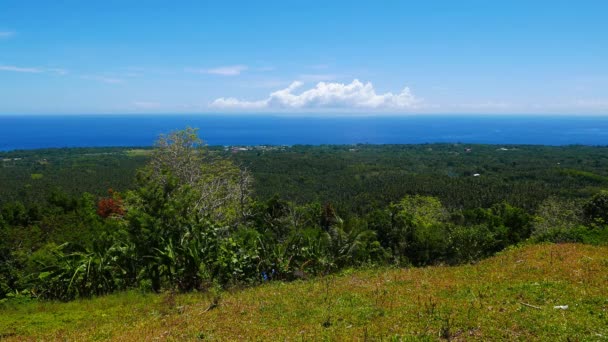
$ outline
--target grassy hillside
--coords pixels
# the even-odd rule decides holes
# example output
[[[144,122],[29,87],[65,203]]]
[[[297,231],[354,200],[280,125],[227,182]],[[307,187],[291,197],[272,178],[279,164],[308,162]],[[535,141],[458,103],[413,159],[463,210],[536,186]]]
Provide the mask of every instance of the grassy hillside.
[[[452,339],[457,340],[602,340],[608,337],[608,248],[574,244],[552,245],[547,244],[511,249],[475,265],[400,269],[375,269],[344,272],[340,275],[288,283],[275,282],[257,287],[222,293],[214,309],[214,296],[209,293],[146,295],[133,292],[67,303],[48,302],[13,305],[5,303],[0,310],[0,339],[15,340],[41,339],[98,340],[102,339],[131,340],[285,340],[418,340]],[[555,309],[559,305],[568,305],[567,309]]]

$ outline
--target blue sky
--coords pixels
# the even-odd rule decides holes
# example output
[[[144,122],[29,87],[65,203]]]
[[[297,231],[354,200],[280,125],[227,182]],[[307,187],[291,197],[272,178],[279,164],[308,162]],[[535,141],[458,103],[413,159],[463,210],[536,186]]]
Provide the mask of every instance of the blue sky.
[[[478,113],[484,114],[525,113],[578,115],[583,114],[608,114],[608,1],[511,0],[507,1],[215,1],[51,1],[3,0],[0,4],[0,114],[49,113],[223,113],[260,112],[325,114]]]

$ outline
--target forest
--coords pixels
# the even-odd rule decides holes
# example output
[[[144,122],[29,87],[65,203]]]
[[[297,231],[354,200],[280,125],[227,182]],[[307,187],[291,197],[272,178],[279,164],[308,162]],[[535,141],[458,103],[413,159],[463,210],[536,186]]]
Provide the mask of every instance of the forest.
[[[466,144],[271,146],[207,146],[194,128],[162,135],[153,148],[71,148],[0,152],[0,301],[23,298],[71,300],[131,289],[147,292],[172,291],[219,291],[226,288],[254,285],[275,280],[288,281],[328,274],[351,267],[451,265],[473,263],[516,244],[543,242],[577,242],[606,245],[608,235],[608,148],[591,146],[475,145]]]

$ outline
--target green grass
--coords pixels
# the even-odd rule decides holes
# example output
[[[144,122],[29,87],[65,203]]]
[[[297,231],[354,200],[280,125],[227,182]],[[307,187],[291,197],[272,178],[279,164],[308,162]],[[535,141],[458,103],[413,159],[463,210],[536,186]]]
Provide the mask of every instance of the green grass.
[[[544,244],[514,248],[474,265],[418,268],[349,270],[339,275],[289,283],[275,282],[252,288],[223,292],[217,308],[209,310],[211,295],[207,293],[145,295],[135,292],[121,293],[104,297],[67,303],[35,302],[16,305],[5,304],[0,311],[0,335],[9,340],[47,339],[72,340],[245,340],[432,340],[442,339],[463,340],[606,340],[608,334],[608,248],[576,244]],[[567,310],[553,309],[557,305],[569,305]]]

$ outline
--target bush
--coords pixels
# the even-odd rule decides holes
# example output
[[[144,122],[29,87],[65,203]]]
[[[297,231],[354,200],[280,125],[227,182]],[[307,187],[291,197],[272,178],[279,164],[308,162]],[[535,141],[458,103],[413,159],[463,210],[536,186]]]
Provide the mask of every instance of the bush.
[[[496,241],[495,234],[484,224],[471,226],[455,226],[450,229],[449,234],[449,253],[448,261],[453,264],[460,263],[467,263],[475,261],[492,254],[496,249]]]
[[[542,242],[565,243],[569,242],[590,244],[597,245],[608,245],[608,229],[604,228],[592,227],[581,225],[577,226],[569,229],[560,228],[551,230],[543,234],[535,235],[532,240],[535,242]]]
[[[598,193],[591,198],[583,207],[583,213],[586,220],[588,224],[592,224],[601,225],[608,223],[608,191],[604,190]]]

